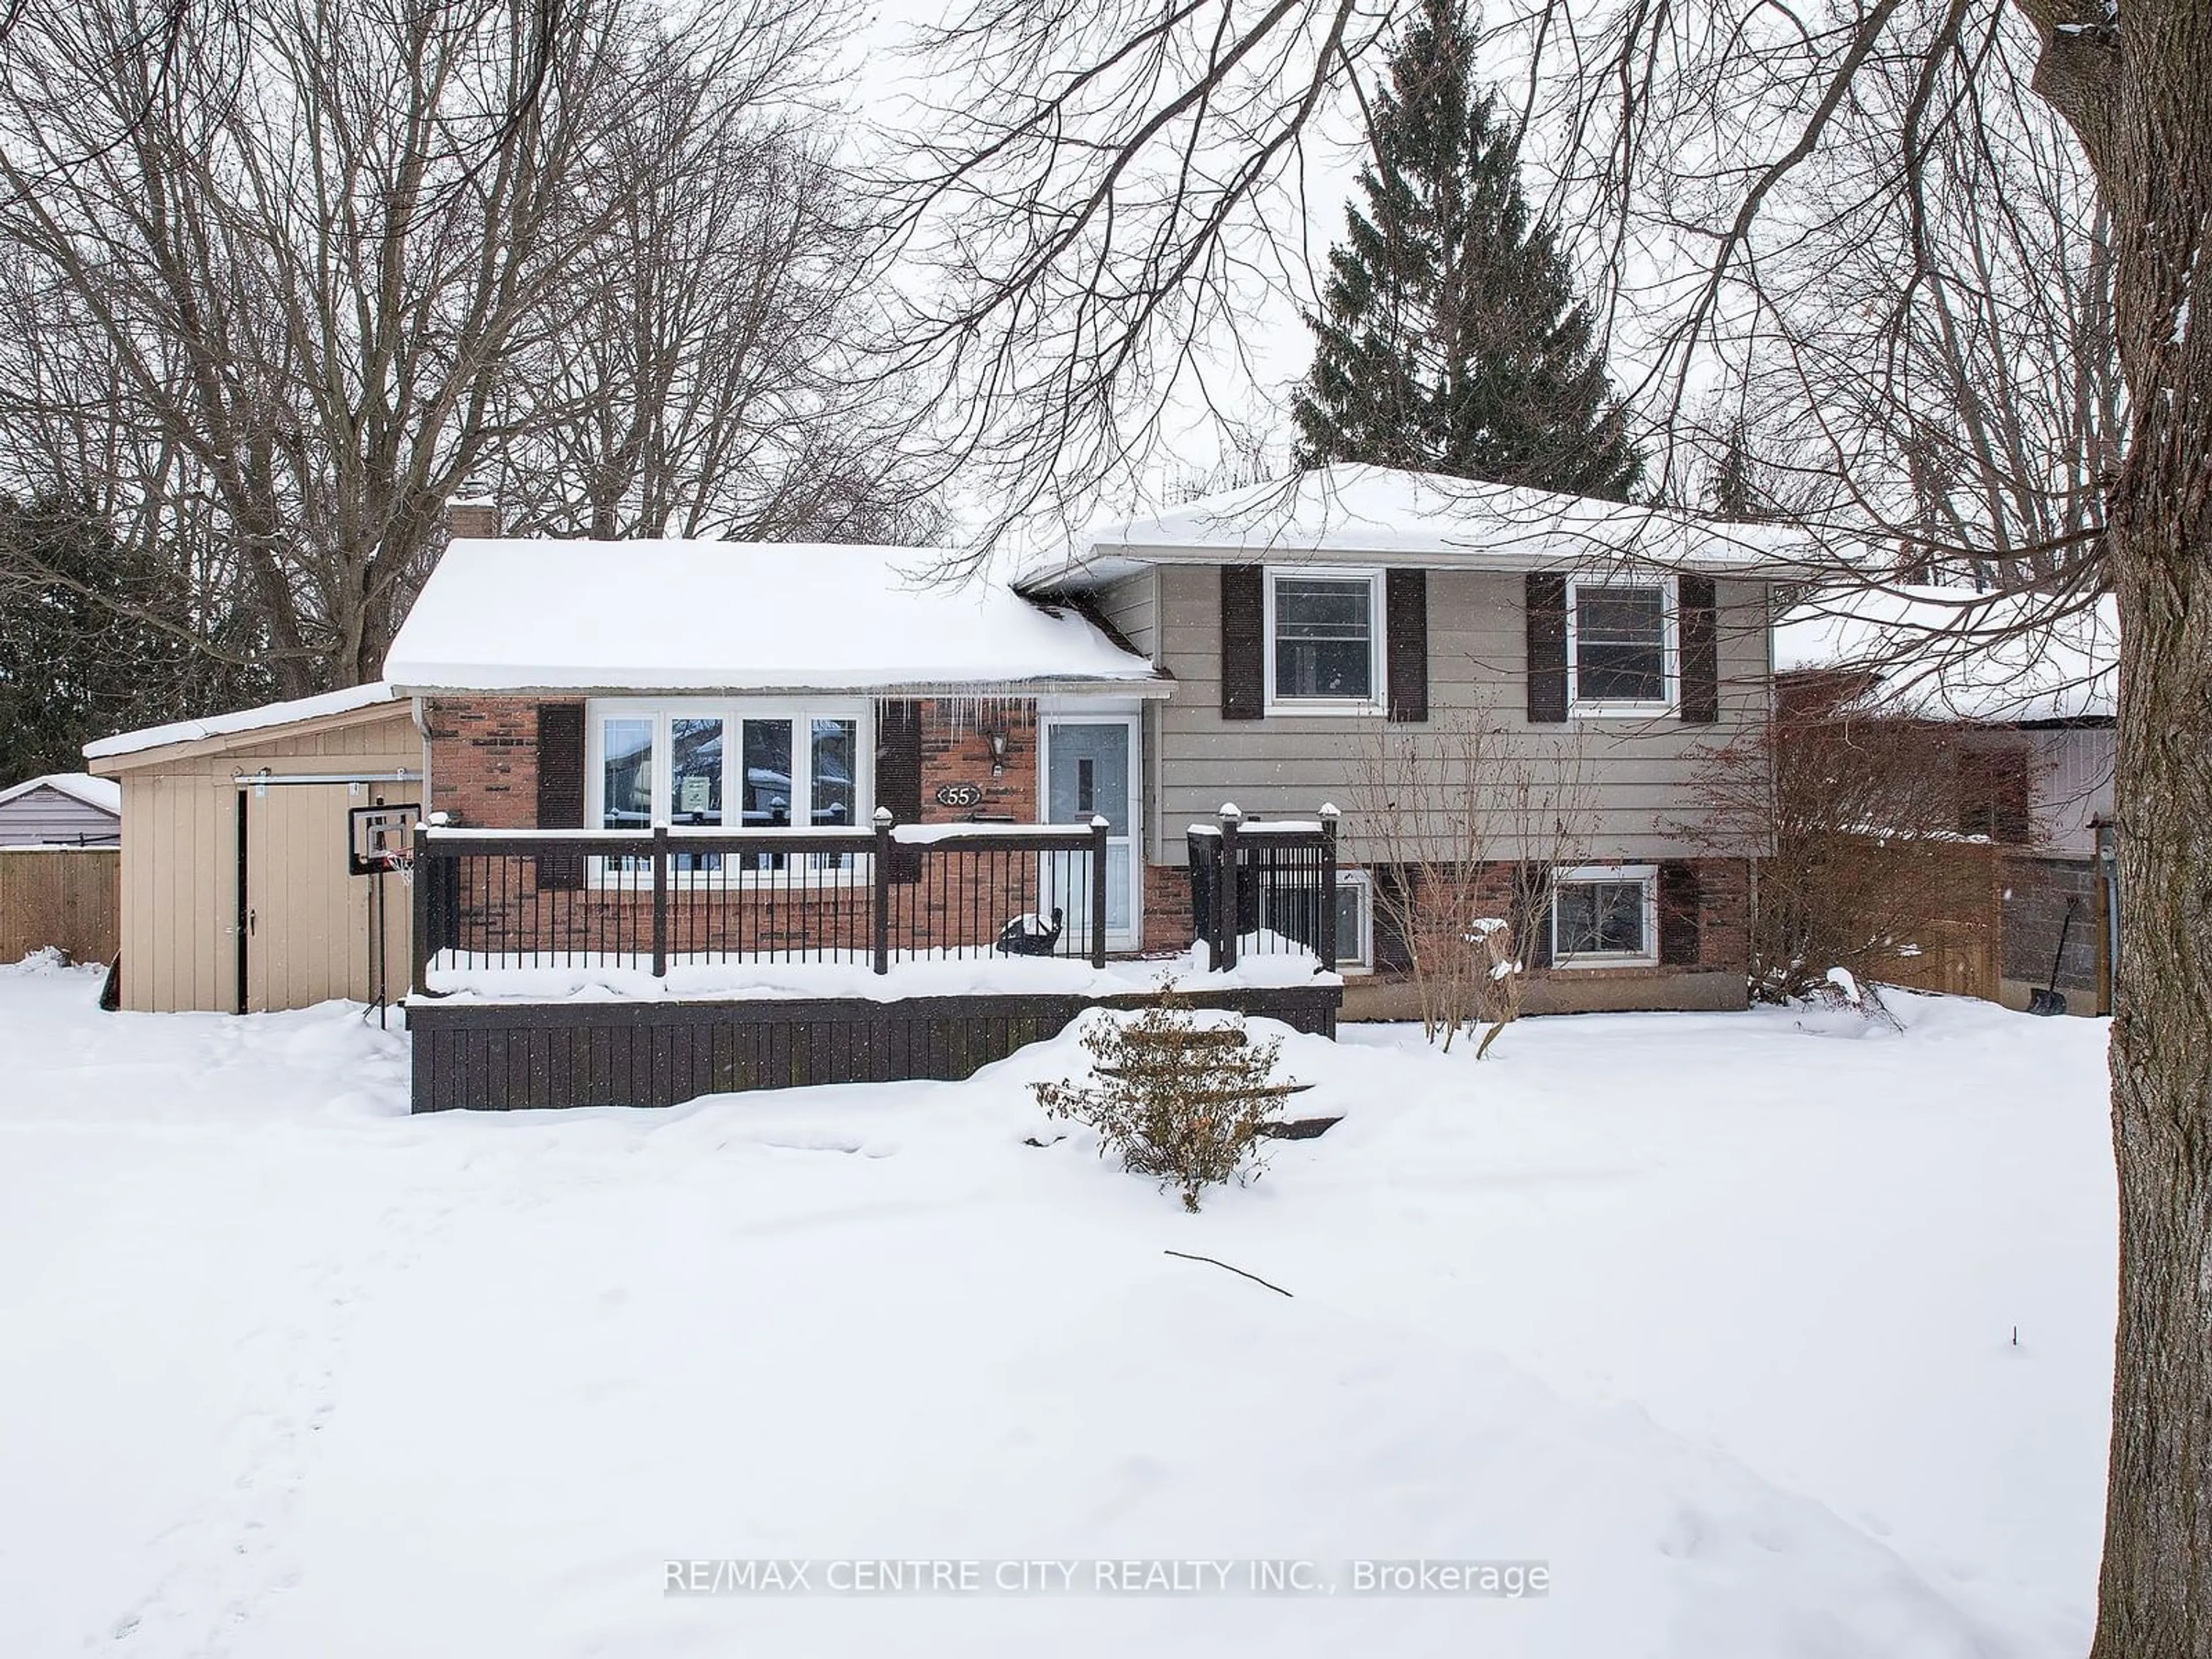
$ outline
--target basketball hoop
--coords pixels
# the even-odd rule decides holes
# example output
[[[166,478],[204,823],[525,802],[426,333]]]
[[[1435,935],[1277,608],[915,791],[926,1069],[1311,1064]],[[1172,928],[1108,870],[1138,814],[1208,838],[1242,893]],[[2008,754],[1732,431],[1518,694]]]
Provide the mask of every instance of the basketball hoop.
[[[422,816],[422,808],[414,803],[388,805],[380,799],[374,805],[348,810],[347,866],[349,875],[373,877],[368,895],[368,979],[372,992],[371,1005],[382,1025],[388,1009],[388,907],[383,877],[397,872],[404,887],[412,888],[416,830]]]
[[[380,805],[349,809],[348,869],[352,875],[380,875],[397,871],[406,879],[412,866],[414,831],[421,816],[421,808],[414,804]]]

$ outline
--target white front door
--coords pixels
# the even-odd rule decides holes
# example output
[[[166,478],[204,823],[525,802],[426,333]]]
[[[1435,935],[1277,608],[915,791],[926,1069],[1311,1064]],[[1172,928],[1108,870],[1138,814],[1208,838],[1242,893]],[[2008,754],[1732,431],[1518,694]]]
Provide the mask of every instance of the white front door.
[[[1134,856],[1133,830],[1137,799],[1138,716],[1115,715],[1043,716],[1042,725],[1043,819],[1053,823],[1087,824],[1096,814],[1108,820],[1106,948],[1116,951],[1137,949],[1141,867]],[[1088,950],[1091,908],[1086,861],[1046,858],[1047,903],[1063,908],[1068,934],[1078,951]]]

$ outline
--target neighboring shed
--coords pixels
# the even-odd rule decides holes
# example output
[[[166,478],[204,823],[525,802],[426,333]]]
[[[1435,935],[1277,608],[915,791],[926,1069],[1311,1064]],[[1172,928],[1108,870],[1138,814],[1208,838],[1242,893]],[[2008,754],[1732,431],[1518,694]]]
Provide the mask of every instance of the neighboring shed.
[[[35,846],[114,846],[121,831],[121,791],[112,780],[83,774],[62,774],[37,777],[0,791],[0,847]]]
[[[406,888],[395,878],[352,877],[347,868],[349,808],[419,803],[423,751],[410,703],[380,684],[111,738],[86,748],[96,773],[120,782],[124,804],[121,1006],[131,1010],[258,1012],[303,1006],[331,998],[367,999],[374,992],[370,897],[375,879],[389,884],[385,964],[395,989],[404,987],[408,959]]]

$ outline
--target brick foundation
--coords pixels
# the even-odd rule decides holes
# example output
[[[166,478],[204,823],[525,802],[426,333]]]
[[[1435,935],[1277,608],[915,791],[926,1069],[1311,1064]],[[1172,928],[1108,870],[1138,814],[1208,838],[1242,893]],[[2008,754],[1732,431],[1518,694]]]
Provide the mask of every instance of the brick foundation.
[[[1748,973],[1749,864],[1740,859],[1687,860],[1698,876],[1698,951],[1694,963],[1649,967],[1532,969],[1530,977],[1549,982],[1543,1001],[1552,1006],[1662,1006],[1622,988],[1639,981],[1659,981],[1689,977],[1735,976],[1734,1006],[1743,1006],[1741,988]],[[1189,877],[1185,866],[1147,865],[1144,884],[1146,942],[1151,949],[1181,949],[1192,937]],[[1515,866],[1508,862],[1488,866],[1482,875],[1481,902],[1487,914],[1509,915]],[[1710,982],[1699,990],[1697,1006],[1717,1006]],[[1587,996],[1577,997],[1576,985],[1592,988]]]

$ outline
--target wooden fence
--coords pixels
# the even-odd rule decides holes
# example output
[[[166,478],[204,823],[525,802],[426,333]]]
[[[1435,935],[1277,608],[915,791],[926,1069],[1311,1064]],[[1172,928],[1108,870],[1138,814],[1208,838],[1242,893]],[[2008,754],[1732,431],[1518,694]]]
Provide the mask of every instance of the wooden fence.
[[[1893,954],[1880,969],[1882,981],[1915,989],[1996,1000],[2000,996],[2003,866],[1997,847],[1978,844],[1947,847],[1921,843],[1910,853],[1922,865],[1917,881],[1923,892],[1928,911],[1908,939],[1897,939]]]
[[[112,963],[119,944],[119,849],[112,848],[0,848],[0,962],[14,962],[39,949],[56,946],[78,962]]]

